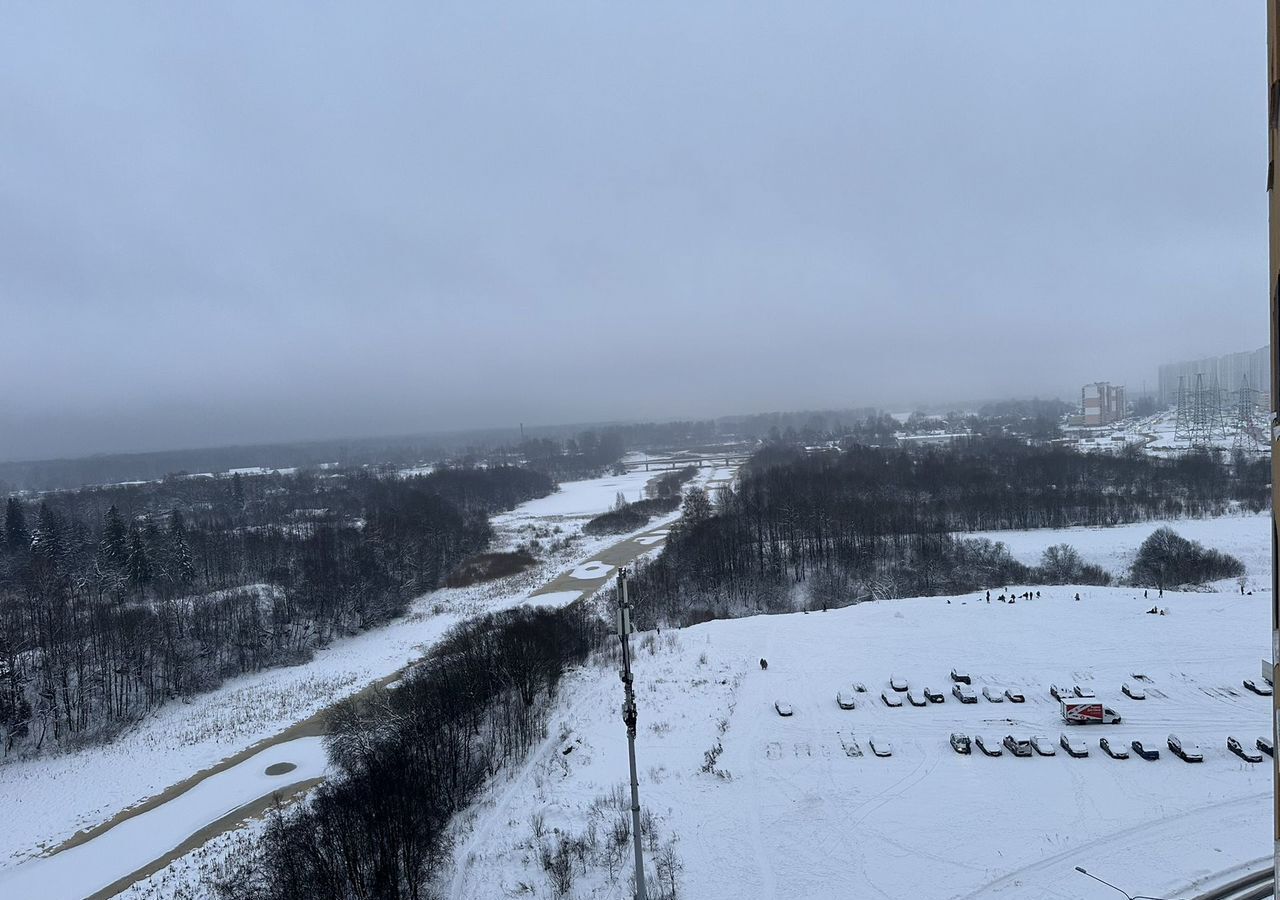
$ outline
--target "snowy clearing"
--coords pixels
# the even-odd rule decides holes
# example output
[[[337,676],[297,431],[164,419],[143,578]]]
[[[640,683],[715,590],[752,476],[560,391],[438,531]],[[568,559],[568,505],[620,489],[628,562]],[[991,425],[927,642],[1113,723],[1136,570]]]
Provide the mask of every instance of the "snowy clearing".
[[[1241,678],[1255,677],[1269,641],[1269,597],[1227,593],[1165,594],[1166,617],[1146,615],[1150,603],[1132,588],[1041,588],[1042,598],[1010,605],[958,597],[877,602],[834,611],[722,621],[635,639],[642,802],[679,840],[684,895],[705,900],[753,898],[1072,898],[1106,898],[1108,890],[1072,870],[1078,864],[1141,893],[1179,896],[1194,882],[1265,856],[1270,850],[1270,766],[1246,764],[1224,748],[1229,733],[1249,743],[1268,732],[1269,702],[1242,689]],[[460,836],[454,899],[512,896],[525,885],[548,897],[529,829],[534,814],[544,815],[546,828],[582,834],[599,799],[627,778],[626,742],[617,707],[622,695],[611,665],[576,672],[567,679],[549,739],[512,781],[493,786]],[[1057,738],[1067,730],[1048,691],[1053,682],[1088,686],[1125,718],[1121,725],[1072,727],[1068,733],[1090,745],[1089,758],[957,755],[948,734]],[[878,700],[891,674],[946,694],[946,703],[889,709]],[[1162,749],[1158,762],[1109,760],[1097,747],[1100,736],[1126,744],[1137,737]],[[628,897],[624,867],[616,878],[595,869],[578,879],[576,897]],[[1168,733],[1201,743],[1206,762],[1189,766],[1166,751]],[[980,698],[963,706],[950,695],[952,665],[968,669]],[[869,686],[852,711],[839,708],[835,693],[859,680]],[[982,686],[1021,691],[1027,702],[995,704],[981,698]],[[1119,687],[1142,673],[1148,700],[1129,700]],[[878,759],[869,750],[872,737],[892,745],[893,756]],[[774,712],[779,697],[795,709],[787,719]]]
[[[1101,528],[1040,529],[1021,531],[993,531],[957,534],[961,537],[986,538],[1004,543],[1014,558],[1027,565],[1038,565],[1043,551],[1053,544],[1068,543],[1077,550],[1085,562],[1099,565],[1117,578],[1125,578],[1142,541],[1160,527],[1169,527],[1184,537],[1232,555],[1244,563],[1251,586],[1269,589],[1270,569],[1270,514],[1263,513],[1201,519],[1158,520]]]

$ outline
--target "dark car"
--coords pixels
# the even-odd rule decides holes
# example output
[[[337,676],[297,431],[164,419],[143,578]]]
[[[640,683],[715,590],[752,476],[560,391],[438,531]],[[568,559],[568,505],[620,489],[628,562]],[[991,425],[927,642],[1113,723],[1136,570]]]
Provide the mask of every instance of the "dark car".
[[[945,695],[941,692],[925,687],[923,693],[927,701],[937,704],[945,702]]]
[[[1152,761],[1158,760],[1160,756],[1160,750],[1144,746],[1143,742],[1139,740],[1132,740],[1131,745],[1132,751],[1145,760]]]
[[[1257,763],[1263,760],[1262,754],[1246,748],[1235,736],[1228,736],[1226,743],[1228,750],[1247,762],[1253,763]]]
[[[1009,702],[1016,703],[1025,703],[1025,697],[1022,692],[1011,689],[1006,689],[1003,694]]]
[[[977,704],[977,695],[967,683],[957,683],[953,685],[952,692],[956,699],[963,704]]]
[[[1121,760],[1129,758],[1129,753],[1121,746],[1114,746],[1110,743],[1109,739],[1104,737],[1100,739],[1099,744],[1100,748],[1111,758]]]
[[[953,682],[968,684],[972,683],[970,675],[966,672],[961,671],[953,667],[951,671],[950,676]]]
[[[969,755],[972,751],[971,740],[967,735],[960,733],[951,733],[950,740],[951,745],[956,752],[963,755]]]
[[[1260,684],[1252,679],[1244,679],[1243,686],[1249,690],[1262,696],[1272,696],[1273,692],[1272,687],[1264,681]]]
[[[1267,755],[1274,757],[1274,750],[1272,742],[1270,738],[1262,737],[1258,737],[1255,743],[1258,750]]]
[[[1055,684],[1051,684],[1049,691],[1054,700],[1061,701],[1073,695],[1069,690],[1062,688]]]
[[[1012,735],[1006,735],[1003,740],[1003,746],[1008,750],[1010,754],[1016,757],[1028,757],[1032,756],[1033,750],[1032,744],[1030,740],[1023,738],[1017,738]]]
[[[1167,740],[1167,744],[1171,753],[1189,763],[1198,763],[1203,762],[1203,754],[1195,743],[1185,741],[1175,734],[1169,734]]]

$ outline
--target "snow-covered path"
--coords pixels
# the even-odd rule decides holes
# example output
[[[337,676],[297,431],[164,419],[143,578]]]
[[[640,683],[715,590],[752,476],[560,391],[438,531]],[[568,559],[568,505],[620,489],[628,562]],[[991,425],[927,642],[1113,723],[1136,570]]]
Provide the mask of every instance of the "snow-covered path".
[[[129,818],[95,838],[48,857],[36,858],[16,867],[0,871],[0,896],[15,898],[44,898],[48,900],[76,900],[96,893],[176,848],[189,836],[260,798],[324,776],[328,764],[322,738],[306,737],[269,747],[232,768],[208,777],[180,796],[143,814]]]

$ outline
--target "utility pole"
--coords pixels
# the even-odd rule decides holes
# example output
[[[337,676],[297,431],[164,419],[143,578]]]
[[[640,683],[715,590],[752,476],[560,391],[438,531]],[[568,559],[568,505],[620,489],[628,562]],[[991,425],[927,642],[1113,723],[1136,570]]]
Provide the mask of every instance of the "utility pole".
[[[1271,409],[1270,434],[1272,485],[1280,484],[1280,439],[1280,334],[1280,198],[1274,188],[1277,137],[1280,124],[1280,66],[1277,59],[1280,30],[1276,0],[1267,0],[1267,51],[1269,164],[1266,185],[1268,193],[1269,220],[1270,364],[1270,401]],[[1272,622],[1271,660],[1273,684],[1280,669],[1280,553],[1278,549],[1277,524],[1280,518],[1280,493],[1272,489],[1272,565],[1271,588]],[[1280,761],[1273,760],[1273,798],[1275,803],[1273,818],[1273,869],[1276,885],[1280,887]],[[1273,693],[1272,727],[1273,745],[1280,739],[1280,695]]]
[[[635,864],[635,900],[647,900],[641,841],[641,822],[635,747],[637,712],[630,662],[629,637],[634,629],[631,619],[631,610],[627,590],[628,569],[624,566],[619,568],[617,577],[619,604],[617,619],[617,630],[621,644],[623,668],[620,674],[624,687],[623,720],[627,727],[630,776],[631,806]]]

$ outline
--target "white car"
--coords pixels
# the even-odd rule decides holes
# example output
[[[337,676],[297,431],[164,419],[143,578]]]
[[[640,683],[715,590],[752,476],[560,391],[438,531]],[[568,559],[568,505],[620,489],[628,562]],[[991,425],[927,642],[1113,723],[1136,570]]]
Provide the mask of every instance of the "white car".
[[[780,699],[775,701],[775,709],[778,714],[783,717],[789,717],[793,715],[794,711],[790,703]]]
[[[985,685],[982,689],[982,693],[986,700],[992,703],[1001,703],[1005,700],[1003,694],[999,688],[993,688]]]
[[[882,738],[872,737],[869,741],[869,745],[874,755],[878,757],[887,757],[892,756],[892,747],[890,743]]]
[[[1000,740],[995,738],[986,737],[979,735],[974,738],[974,744],[981,750],[984,755],[995,757],[1002,756],[1003,752]]]
[[[839,690],[836,696],[837,704],[841,709],[850,710],[854,709],[856,705],[853,692],[846,690]]]
[[[1031,743],[1032,747],[1037,754],[1043,756],[1056,756],[1056,749],[1052,741],[1048,737],[1036,735],[1031,738]]]
[[[1185,761],[1190,763],[1203,762],[1203,755],[1198,745],[1192,742],[1184,742],[1175,734],[1168,734],[1167,744],[1171,752]]]
[[[1019,691],[1011,689],[1005,689],[1004,694],[1005,698],[1010,702],[1015,703],[1025,703],[1025,695]]]
[[[912,706],[919,707],[923,707],[928,705],[928,701],[914,689],[907,691],[906,696],[908,701]]]
[[[865,684],[858,682],[853,685],[854,691],[858,693],[866,693],[867,691]]]
[[[1073,691],[1077,698],[1088,699],[1096,698],[1096,695],[1093,690],[1078,684],[1074,686]]]
[[[882,700],[886,706],[894,708],[901,707],[903,704],[902,698],[897,694],[885,691],[880,694],[882,699]]]
[[[890,682],[890,686],[894,691],[901,692],[906,692],[909,688],[909,684],[905,679],[901,679],[896,676],[891,676]]]
[[[1070,757],[1077,758],[1084,758],[1089,756],[1089,749],[1087,744],[1082,740],[1078,738],[1070,737],[1065,733],[1060,736],[1059,744]]]
[[[1145,700],[1146,696],[1145,691],[1141,688],[1125,682],[1122,686],[1122,692],[1131,699],[1136,700]]]

